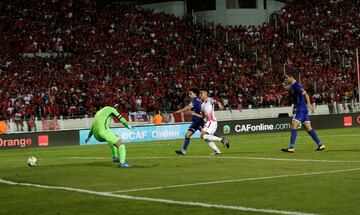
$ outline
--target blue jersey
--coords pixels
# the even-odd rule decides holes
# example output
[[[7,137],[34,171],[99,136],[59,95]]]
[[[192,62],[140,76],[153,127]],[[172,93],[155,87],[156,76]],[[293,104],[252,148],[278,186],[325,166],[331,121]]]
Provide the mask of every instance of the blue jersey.
[[[195,99],[194,97],[189,105],[192,107],[192,111],[194,111],[196,113],[201,115],[201,104],[202,104],[201,100],[197,97],[195,97]],[[192,121],[195,122],[203,122],[203,118],[196,116],[193,115],[192,117]]]
[[[297,113],[302,112],[307,112],[309,111],[306,103],[304,95],[306,91],[303,88],[301,84],[297,81],[295,81],[291,86],[291,93],[292,101],[296,110]]]

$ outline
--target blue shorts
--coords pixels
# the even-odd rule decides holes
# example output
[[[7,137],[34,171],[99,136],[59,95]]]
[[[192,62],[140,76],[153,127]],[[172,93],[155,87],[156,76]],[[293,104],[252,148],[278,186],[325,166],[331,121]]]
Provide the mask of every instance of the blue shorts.
[[[308,112],[296,112],[294,116],[293,115],[293,120],[298,121],[298,122],[303,124],[307,122],[310,122],[310,118],[309,117]]]
[[[188,131],[192,131],[194,134],[197,130],[201,131],[203,128],[205,124],[205,122],[203,121],[199,121],[197,122],[192,122],[192,123],[189,127]]]

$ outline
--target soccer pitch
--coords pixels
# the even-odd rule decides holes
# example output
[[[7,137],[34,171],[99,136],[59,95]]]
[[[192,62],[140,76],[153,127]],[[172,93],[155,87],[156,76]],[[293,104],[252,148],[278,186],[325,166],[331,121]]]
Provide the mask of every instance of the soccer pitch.
[[[110,149],[107,145],[76,146],[24,149],[0,151],[0,214],[142,214],[264,214],[360,214],[360,128],[349,128],[347,129],[317,130],[319,137],[327,147],[326,151],[314,152],[316,146],[304,131],[299,132],[296,147],[297,151],[293,154],[284,153],[279,150],[288,146],[290,132],[228,136],[232,146],[228,149],[217,143],[223,154],[219,156],[210,156],[211,150],[201,139],[192,139],[186,156],[178,156],[173,151],[182,148],[183,140],[137,143],[127,143],[128,162],[135,166],[127,169],[121,169],[112,161]],[[31,168],[26,165],[26,159],[30,156],[38,157],[39,162],[37,167]]]

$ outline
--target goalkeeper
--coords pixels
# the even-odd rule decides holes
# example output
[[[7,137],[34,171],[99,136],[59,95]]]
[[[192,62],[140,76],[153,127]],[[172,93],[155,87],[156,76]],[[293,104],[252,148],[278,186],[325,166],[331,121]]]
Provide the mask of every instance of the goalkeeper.
[[[107,142],[110,147],[112,151],[113,157],[113,162],[120,162],[120,167],[123,168],[130,167],[126,161],[126,151],[125,146],[120,139],[113,130],[109,128],[110,121],[112,120],[112,117],[116,117],[123,125],[129,129],[132,129],[125,118],[121,116],[119,112],[115,108],[107,106],[98,111],[95,115],[93,123],[87,138],[86,139],[86,145],[90,139],[92,135],[100,142]]]

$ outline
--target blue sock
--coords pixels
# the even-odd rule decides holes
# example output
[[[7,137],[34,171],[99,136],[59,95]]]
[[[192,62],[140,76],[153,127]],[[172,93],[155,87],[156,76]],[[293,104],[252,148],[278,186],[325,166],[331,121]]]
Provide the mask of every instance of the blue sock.
[[[190,138],[185,138],[184,145],[183,146],[183,150],[186,151],[188,146],[190,142]]]
[[[317,144],[317,145],[321,145],[321,142],[318,137],[314,130],[309,131],[308,133]]]
[[[291,129],[290,145],[290,148],[294,148],[295,146],[295,142],[297,135],[297,129]]]

